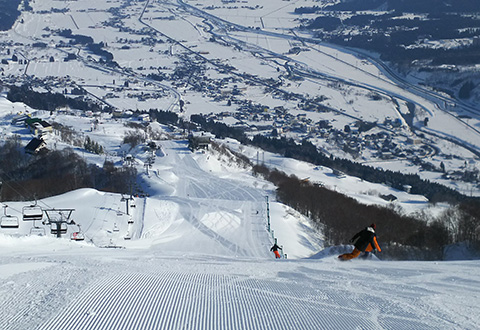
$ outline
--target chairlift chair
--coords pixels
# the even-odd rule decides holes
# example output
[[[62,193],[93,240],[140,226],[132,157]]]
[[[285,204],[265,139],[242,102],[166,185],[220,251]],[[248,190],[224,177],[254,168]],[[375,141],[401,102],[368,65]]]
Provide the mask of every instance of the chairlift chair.
[[[23,215],[23,221],[41,221],[43,218],[43,211],[41,207],[35,204],[33,205],[23,207],[22,211]]]
[[[129,217],[128,222],[128,224],[133,224],[134,222],[133,218],[131,217]]]
[[[127,231],[126,235],[124,236],[124,240],[130,240],[131,238],[131,236],[129,232]]]
[[[78,231],[77,232],[73,232],[71,235],[71,240],[78,241],[83,241],[85,238],[84,234],[82,232]]]
[[[18,217],[10,215],[5,215],[1,217],[0,223],[0,227],[3,228],[11,228],[16,229],[14,228],[19,228],[19,222]]]
[[[117,225],[116,224],[115,222],[113,229],[113,232],[119,232],[119,229]]]
[[[45,236],[46,234],[45,228],[36,226],[33,226],[30,230],[30,235],[35,236],[33,235],[40,236]]]
[[[81,230],[79,223],[78,225],[77,223],[78,231],[72,233],[71,236],[71,240],[78,241],[82,241],[86,238]]]
[[[18,228],[19,226],[19,222],[18,217],[10,215],[8,215],[6,210],[8,206],[9,205],[5,205],[4,208],[4,215],[1,217],[0,222],[0,227],[3,228]]]

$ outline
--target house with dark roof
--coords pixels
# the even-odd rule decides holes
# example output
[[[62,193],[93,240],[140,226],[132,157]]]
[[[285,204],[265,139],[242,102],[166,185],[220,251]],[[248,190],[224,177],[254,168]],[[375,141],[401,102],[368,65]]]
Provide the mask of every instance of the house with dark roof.
[[[204,132],[192,132],[189,136],[189,146],[191,150],[202,149],[208,149],[209,146],[214,135],[210,133]]]
[[[42,149],[46,148],[46,143],[42,139],[34,138],[24,147],[26,153],[33,154],[38,154]]]

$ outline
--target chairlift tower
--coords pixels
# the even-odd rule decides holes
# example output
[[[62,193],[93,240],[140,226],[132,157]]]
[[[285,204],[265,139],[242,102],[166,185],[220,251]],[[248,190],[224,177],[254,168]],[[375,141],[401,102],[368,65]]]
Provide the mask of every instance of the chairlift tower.
[[[266,196],[266,200],[267,214],[267,229],[269,233],[271,229],[270,222],[270,213],[269,202],[269,198],[270,197]]]
[[[62,235],[67,233],[68,225],[73,225],[76,223],[71,219],[71,215],[75,209],[46,209],[42,211],[44,211],[47,218],[46,223],[51,226],[51,233],[57,236],[57,238],[61,238]]]

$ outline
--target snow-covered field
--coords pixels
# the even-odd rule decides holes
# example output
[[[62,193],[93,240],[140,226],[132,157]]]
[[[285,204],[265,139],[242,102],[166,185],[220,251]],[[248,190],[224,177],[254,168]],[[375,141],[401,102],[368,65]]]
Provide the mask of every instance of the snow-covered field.
[[[322,329],[475,329],[480,321],[478,302],[480,293],[478,276],[480,261],[420,262],[399,262],[375,259],[340,262],[335,256],[351,247],[337,247],[323,250],[322,236],[313,229],[309,221],[293,210],[275,201],[271,184],[251,175],[249,171],[213,151],[190,153],[184,140],[158,141],[161,146],[148,173],[142,170],[146,155],[140,147],[129,151],[136,157],[141,183],[149,197],[134,197],[127,210],[121,195],[84,189],[41,200],[37,203],[53,217],[60,217],[59,209],[74,209],[70,218],[75,221],[61,239],[53,236],[50,228],[37,221],[35,225],[45,230],[45,236],[29,235],[34,223],[22,220],[23,209],[33,202],[8,202],[7,213],[19,219],[19,228],[0,228],[0,330],[49,329]],[[338,190],[347,192],[366,203],[383,203],[372,191],[388,192],[388,187],[366,183],[349,177],[337,178],[327,168],[314,168],[307,164],[266,154],[261,156],[266,162],[290,173],[306,175]],[[91,118],[57,115],[56,121],[71,125],[103,144],[113,161],[118,162],[119,144],[125,127],[121,121],[103,119],[98,131],[90,132]],[[15,106],[3,101],[2,134],[9,136],[14,131],[26,140],[28,133],[7,123]],[[401,205],[425,209],[430,206],[420,197],[404,194],[398,199]],[[276,237],[286,258],[275,260],[270,250]],[[250,156],[255,158],[255,150],[244,149],[233,141],[219,141]],[[71,234],[80,230],[86,236],[84,241],[70,241]],[[102,157],[83,152],[86,161],[101,163]],[[54,135],[48,143],[61,147],[62,142]],[[271,231],[267,231],[267,195]],[[382,232],[386,228],[378,228],[380,244]]]

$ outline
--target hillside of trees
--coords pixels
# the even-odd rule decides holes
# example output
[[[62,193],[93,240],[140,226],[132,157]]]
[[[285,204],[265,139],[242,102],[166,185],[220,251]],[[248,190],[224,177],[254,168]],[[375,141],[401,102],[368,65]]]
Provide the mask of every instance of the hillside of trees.
[[[420,1],[416,0],[343,0],[328,7],[328,9],[338,11],[354,11],[377,10],[380,8],[390,11],[418,13],[426,13],[430,12],[435,13],[465,13],[480,12],[480,3],[476,0],[424,0]]]
[[[34,91],[29,85],[24,85],[20,86],[8,86],[9,90],[6,98],[12,102],[21,102],[35,109],[51,110],[52,111],[61,107],[68,107],[73,109],[97,111],[110,111],[110,107],[104,107],[95,102],[85,100],[82,95],[78,95],[74,98],[65,96],[64,94],[47,92],[49,93],[42,93]],[[78,91],[72,90],[72,93],[83,93],[82,91],[77,89]]]
[[[46,151],[34,156],[25,153],[19,139],[14,137],[8,139],[4,144],[0,145],[0,180],[2,184],[0,191],[0,200],[4,201],[31,200],[53,196],[77,189],[86,187],[106,191],[121,193],[130,193],[131,184],[137,174],[133,168],[117,168],[110,162],[106,162],[101,168],[91,164],[87,164],[82,157],[70,149]]]
[[[73,34],[70,29],[63,29],[65,30],[60,30],[56,33],[63,37],[70,39],[70,44],[75,45],[80,45],[84,46],[91,52],[96,55],[101,56],[106,63],[111,66],[118,67],[118,63],[113,61],[114,57],[113,54],[105,50],[104,47],[107,45],[103,42],[95,43],[93,38],[90,36],[81,35],[77,34]]]
[[[9,30],[13,25],[21,13],[18,9],[20,4],[23,0],[0,0],[0,8],[2,9],[0,12],[0,30],[3,31]]]
[[[315,7],[299,7],[294,10],[298,14],[315,12],[319,16],[303,24],[305,28],[315,30],[319,38],[338,44],[370,50],[378,52],[383,60],[403,65],[411,65],[415,60],[423,64],[428,63],[433,66],[439,66],[444,64],[455,65],[466,65],[477,64],[480,51],[480,46],[476,44],[449,49],[421,47],[408,47],[424,40],[446,40],[477,37],[480,26],[480,17],[474,13],[480,13],[480,2],[472,0],[427,0],[421,1],[405,0],[401,1],[385,0],[352,0],[337,3],[323,8]],[[424,18],[412,18],[404,15],[404,13],[422,14]],[[341,15],[340,12],[348,12],[350,15]]]

